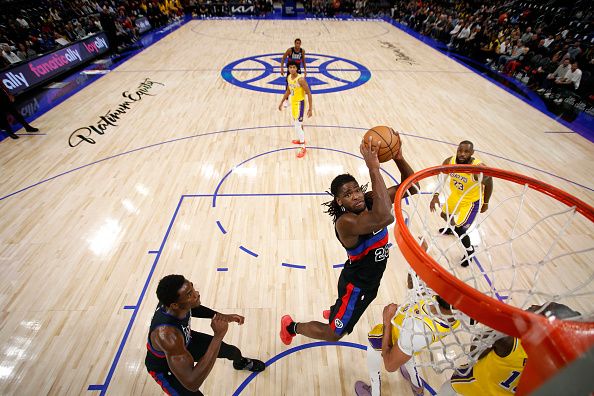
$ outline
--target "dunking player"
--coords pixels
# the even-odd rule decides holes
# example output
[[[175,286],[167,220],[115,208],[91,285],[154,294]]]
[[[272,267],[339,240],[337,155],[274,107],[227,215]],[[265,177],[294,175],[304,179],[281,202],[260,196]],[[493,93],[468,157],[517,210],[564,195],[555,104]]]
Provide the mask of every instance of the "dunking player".
[[[491,348],[485,350],[471,369],[464,368],[464,370],[455,371],[450,380],[445,382],[439,390],[438,396],[453,396],[457,395],[468,396],[481,396],[485,395],[500,396],[507,396],[514,395],[528,358],[519,339],[510,336],[506,336],[495,341]],[[533,305],[527,310],[548,317],[554,317],[558,319],[576,319],[581,314],[562,304],[550,302],[542,305]]]
[[[326,323],[315,321],[296,323],[288,314],[281,318],[280,339],[288,346],[297,334],[320,340],[335,341],[350,333],[363,313],[376,296],[389,254],[388,247],[388,232],[386,226],[393,222],[392,205],[396,191],[396,186],[387,189],[380,172],[380,164],[378,158],[378,142],[372,142],[370,137],[368,144],[361,144],[360,151],[369,170],[373,191],[365,193],[365,186],[360,186],[351,174],[341,174],[332,181],[330,191],[333,199],[326,204],[328,208],[327,213],[333,218],[336,236],[347,252],[348,258],[338,280],[338,298],[330,310],[324,312],[324,317],[330,321]],[[404,158],[401,149],[394,159],[403,180],[415,172]],[[412,186],[408,194],[414,193]]]
[[[280,111],[285,100],[289,99],[291,105],[292,117],[294,121],[294,126],[297,137],[297,139],[292,140],[292,144],[298,144],[302,147],[297,154],[298,159],[306,155],[305,138],[302,124],[305,105],[305,94],[307,95],[308,101],[308,109],[307,113],[308,117],[312,117],[312,96],[308,85],[304,78],[297,73],[297,66],[293,61],[289,61],[288,66],[289,74],[287,79],[288,85],[285,93],[278,107]]]
[[[301,67],[303,67],[303,76],[306,77],[306,73],[305,50],[301,46],[301,41],[298,37],[294,42],[294,46],[286,50],[281,60],[280,69],[281,76],[284,76],[284,70],[285,60],[292,61],[296,62],[297,68],[297,72],[301,74]]]
[[[443,234],[456,234],[460,239],[466,251],[460,262],[461,266],[467,267],[473,258],[474,250],[467,232],[470,226],[477,216],[482,196],[483,200],[480,213],[487,211],[493,188],[492,177],[484,176],[480,185],[477,174],[451,172],[450,177],[450,194],[442,208],[441,217],[453,226],[453,233],[450,227],[446,227],[439,230]],[[473,157],[474,151],[472,142],[465,140],[459,144],[456,155],[445,159],[442,164],[464,164],[485,166],[480,160]],[[436,191],[430,203],[430,211],[435,212],[435,205],[439,205],[439,193]]]
[[[262,371],[266,368],[264,363],[255,359],[244,358],[237,347],[222,342],[230,322],[244,323],[244,317],[236,314],[225,315],[201,305],[200,294],[194,289],[193,284],[181,275],[169,275],[161,279],[157,288],[157,296],[160,302],[152,319],[149,332],[145,364],[149,373],[168,395],[204,395],[198,390],[212,369],[217,357],[233,360],[233,367],[237,370]],[[211,318],[211,327],[214,332],[213,336],[191,330],[190,317]]]

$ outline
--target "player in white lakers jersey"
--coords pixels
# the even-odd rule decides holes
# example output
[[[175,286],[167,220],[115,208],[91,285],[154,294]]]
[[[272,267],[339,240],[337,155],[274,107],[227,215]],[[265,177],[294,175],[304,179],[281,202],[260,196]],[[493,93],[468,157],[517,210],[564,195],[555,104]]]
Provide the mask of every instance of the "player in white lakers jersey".
[[[514,394],[519,383],[528,358],[519,339],[508,336],[499,339],[493,343],[492,347],[485,350],[472,368],[463,367],[453,373],[451,379],[443,384],[438,392],[438,396],[454,396],[458,395],[467,396],[509,396]],[[545,316],[553,315],[558,319],[578,318],[579,313],[562,304],[551,302],[542,306],[534,305],[529,310]]]
[[[301,147],[297,155],[298,158],[302,158],[306,152],[304,132],[302,126],[304,110],[305,110],[305,95],[307,95],[308,101],[308,107],[307,116],[312,117],[312,96],[308,85],[304,77],[297,73],[297,64],[293,61],[289,61],[288,66],[289,74],[287,79],[288,85],[285,93],[278,108],[282,111],[282,106],[285,100],[289,99],[291,107],[297,139],[292,141],[293,144],[299,144]]]
[[[372,384],[368,385],[361,381],[356,381],[355,389],[357,396],[379,396],[381,388],[380,368],[382,359],[387,372],[393,372],[400,369],[402,375],[408,380],[415,395],[423,395],[423,385],[414,363],[412,356],[420,352],[431,344],[446,336],[454,329],[460,326],[460,322],[453,317],[450,304],[438,296],[427,296],[426,299],[399,307],[395,304],[390,304],[383,309],[383,324],[376,325],[368,334],[370,346],[367,347],[368,365]]]
[[[438,230],[443,234],[456,234],[460,239],[466,251],[461,260],[461,266],[466,267],[473,260],[474,248],[467,233],[468,229],[475,219],[479,211],[482,213],[487,211],[493,188],[493,182],[491,177],[485,176],[479,184],[478,174],[450,172],[450,194],[441,209],[441,217],[452,225],[453,231],[449,226]],[[472,142],[465,140],[459,144],[456,155],[443,160],[443,165],[453,164],[464,164],[484,166],[482,162],[473,156],[474,151]],[[430,203],[430,211],[435,212],[435,205],[439,205],[439,193],[436,191]]]

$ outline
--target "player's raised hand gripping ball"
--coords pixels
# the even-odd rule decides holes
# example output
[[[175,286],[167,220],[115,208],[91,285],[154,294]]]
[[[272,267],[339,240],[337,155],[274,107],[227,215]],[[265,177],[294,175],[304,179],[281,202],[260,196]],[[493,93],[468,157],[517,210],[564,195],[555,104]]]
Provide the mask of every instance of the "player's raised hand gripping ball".
[[[396,157],[400,149],[401,145],[399,134],[391,128],[386,126],[375,126],[366,132],[363,138],[363,142],[367,145],[371,136],[373,143],[381,141],[381,145],[379,147],[378,158],[381,163],[386,162]]]

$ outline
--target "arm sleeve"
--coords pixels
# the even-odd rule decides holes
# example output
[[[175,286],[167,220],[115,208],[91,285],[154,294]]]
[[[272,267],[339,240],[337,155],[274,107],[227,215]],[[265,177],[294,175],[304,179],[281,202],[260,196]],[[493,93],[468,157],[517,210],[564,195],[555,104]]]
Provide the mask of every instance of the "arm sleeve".
[[[191,311],[191,315],[192,317],[201,318],[213,318],[214,316],[217,312],[205,306],[200,305],[198,308],[192,308]]]
[[[425,348],[430,344],[432,339],[431,334],[425,334],[429,331],[421,320],[409,317],[403,321],[402,326],[399,332],[398,345],[401,351],[410,356],[420,351]]]

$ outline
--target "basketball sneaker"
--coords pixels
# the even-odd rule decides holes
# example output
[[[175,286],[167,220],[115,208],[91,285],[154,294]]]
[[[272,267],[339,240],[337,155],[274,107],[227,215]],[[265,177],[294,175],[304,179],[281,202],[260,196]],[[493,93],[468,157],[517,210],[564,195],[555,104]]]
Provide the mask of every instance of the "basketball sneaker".
[[[467,251],[467,253],[461,258],[460,265],[463,267],[468,267],[471,262],[473,261],[474,257],[474,249]]]
[[[440,228],[438,232],[442,235],[453,235],[454,233],[452,229],[447,227],[443,227],[445,228]]]
[[[400,367],[400,372],[403,377],[409,382],[412,391],[415,396],[423,396],[424,394],[424,389],[413,384],[411,380],[411,377],[407,369],[403,366]]]
[[[356,381],[354,388],[355,388],[355,392],[357,396],[371,396],[371,386],[362,381]]]
[[[302,147],[299,151],[296,156],[298,158],[303,158],[305,156],[306,152],[306,148],[304,147]]]
[[[293,321],[290,315],[285,315],[281,318],[281,322],[280,337],[282,342],[286,345],[290,345],[292,341],[296,334],[291,334],[288,330],[287,328]]]
[[[283,103],[283,107],[286,108],[289,106],[289,101],[287,100]]]
[[[322,314],[323,318],[327,320],[331,317],[330,316],[331,311],[329,310],[324,310]]]
[[[302,144],[306,144],[305,140],[304,142],[301,142],[297,139],[293,139],[292,142],[292,144],[298,144],[296,145]]]
[[[234,369],[239,370],[245,370],[253,372],[259,372],[264,371],[266,366],[262,361],[255,359],[246,358],[244,357],[237,361],[234,361],[233,364]]]

